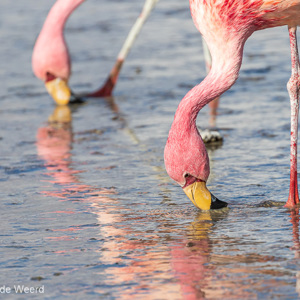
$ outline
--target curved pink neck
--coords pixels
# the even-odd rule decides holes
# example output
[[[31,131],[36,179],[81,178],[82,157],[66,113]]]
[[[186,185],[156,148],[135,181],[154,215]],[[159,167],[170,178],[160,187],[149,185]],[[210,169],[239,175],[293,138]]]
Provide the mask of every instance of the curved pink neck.
[[[221,51],[218,57],[213,57],[212,66],[211,70],[204,80],[198,85],[191,89],[185,96],[180,103],[177,109],[172,126],[172,128],[179,126],[181,130],[190,128],[196,126],[196,119],[199,112],[204,106],[217,97],[218,97],[230,88],[235,82],[237,80],[242,61],[243,43],[235,45],[232,49],[226,49],[226,53]]]
[[[198,131],[196,124],[196,119],[201,108],[230,88],[237,79],[242,60],[242,53],[243,43],[235,43],[230,51],[228,44],[222,51],[212,49],[212,69],[205,79],[198,85],[189,91],[180,103],[176,112],[169,134],[165,148],[164,155],[166,169],[171,178],[182,186],[186,185],[185,172],[193,177],[206,182],[209,175],[209,161],[205,146]]]
[[[62,30],[67,20],[70,15],[79,5],[85,1],[86,0],[57,0],[56,2],[51,9],[44,24],[43,29],[47,29],[51,30],[55,29]]]
[[[63,32],[65,23],[70,15],[84,0],[57,0],[51,9],[45,21],[42,29],[36,41],[32,56],[32,66],[34,74],[43,81],[47,81],[47,73],[51,74],[55,77],[59,77],[65,79],[69,78],[71,70],[69,55]]]

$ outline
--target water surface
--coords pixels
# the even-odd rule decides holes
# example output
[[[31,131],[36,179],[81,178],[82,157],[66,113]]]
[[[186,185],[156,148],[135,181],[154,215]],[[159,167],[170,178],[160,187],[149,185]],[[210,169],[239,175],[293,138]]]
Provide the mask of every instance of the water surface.
[[[32,298],[56,299],[242,299],[295,299],[299,297],[299,258],[298,211],[289,211],[280,205],[288,196],[289,176],[289,101],[286,86],[290,73],[290,63],[288,33],[285,27],[255,33],[246,44],[243,64],[238,82],[222,97],[216,125],[224,137],[223,145],[209,149],[211,172],[208,186],[217,197],[229,203],[229,208],[218,212],[201,212],[195,208],[179,187],[168,178],[163,165],[163,150],[177,105],[188,90],[203,79],[205,75],[201,39],[191,20],[187,1],[162,0],[150,18],[124,66],[113,99],[94,99],[80,106],[74,106],[58,111],[40,81],[31,72],[31,52],[38,33],[53,1],[30,1],[14,3],[4,0],[1,4],[0,36],[2,43],[0,49],[1,65],[0,116],[1,275],[0,286],[24,285],[28,287],[44,287],[44,294],[35,293]],[[66,36],[72,57],[73,67],[71,86],[77,92],[97,89],[105,79],[128,31],[140,11],[143,1],[88,0],[71,16],[66,28]],[[210,124],[208,108],[199,113],[198,125],[206,129]],[[6,298],[27,299],[28,295],[11,293],[0,295]],[[266,205],[274,201],[278,206]]]

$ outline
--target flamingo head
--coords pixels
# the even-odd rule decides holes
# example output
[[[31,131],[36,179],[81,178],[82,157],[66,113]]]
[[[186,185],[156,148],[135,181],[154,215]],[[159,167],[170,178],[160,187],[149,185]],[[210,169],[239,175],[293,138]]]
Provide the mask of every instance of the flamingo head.
[[[165,148],[164,153],[165,166],[168,174],[174,181],[178,183],[195,206],[202,210],[216,209],[226,207],[227,203],[219,200],[207,189],[206,184],[209,174],[209,159],[206,149],[196,126],[188,127],[188,129],[184,131],[184,126],[173,123]]]
[[[58,27],[58,29],[53,26],[49,28],[45,25],[35,43],[32,58],[32,66],[34,74],[43,81],[49,94],[51,95],[55,102],[59,105],[65,105],[69,103],[71,96],[71,91],[68,85],[68,81],[71,71],[71,65],[68,50],[62,32],[62,28]]]
[[[46,72],[45,86],[48,92],[52,97],[56,103],[56,104],[61,105],[65,105],[69,103],[72,94],[68,84],[68,80],[58,77],[57,77],[48,72]]]

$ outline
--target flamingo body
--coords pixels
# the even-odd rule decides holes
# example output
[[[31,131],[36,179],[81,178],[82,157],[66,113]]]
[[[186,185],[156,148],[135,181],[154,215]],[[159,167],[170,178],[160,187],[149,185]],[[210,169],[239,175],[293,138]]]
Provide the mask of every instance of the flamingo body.
[[[190,0],[191,13],[194,23],[205,39],[212,57],[212,64],[210,72],[204,80],[187,93],[178,106],[165,148],[164,156],[166,169],[170,177],[180,184],[194,204],[201,209],[208,209],[207,203],[203,204],[206,200],[201,199],[198,192],[189,186],[200,185],[196,182],[206,182],[209,175],[209,159],[203,142],[196,126],[196,119],[201,108],[230,88],[237,79],[242,62],[243,48],[246,41],[254,31],[272,27],[287,25],[292,28],[300,23],[300,1],[281,0]],[[298,100],[300,82],[299,69],[299,60],[295,49],[296,43],[295,37],[291,37],[292,57],[292,66],[293,74],[289,82],[288,89],[290,94],[292,107],[292,129],[291,152],[291,180],[290,191],[295,196],[290,196],[287,205],[295,205],[298,201],[296,155],[297,133],[298,111],[299,107]],[[204,195],[207,199],[207,189]],[[186,191],[187,186],[189,191]]]

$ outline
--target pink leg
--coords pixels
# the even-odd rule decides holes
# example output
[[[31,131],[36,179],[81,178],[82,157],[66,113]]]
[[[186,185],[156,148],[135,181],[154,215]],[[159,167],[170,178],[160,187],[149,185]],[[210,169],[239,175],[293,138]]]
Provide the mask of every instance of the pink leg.
[[[117,59],[107,79],[102,87],[98,90],[92,93],[87,94],[83,96],[90,97],[107,97],[112,95],[112,92],[117,82],[120,71],[125,60],[128,55],[130,50],[133,45],[145,22],[158,1],[159,0],[145,0],[145,2],[141,13],[137,19],[135,23],[131,29],[123,45],[121,50],[118,55]]]
[[[286,207],[292,207],[299,203],[298,189],[297,178],[297,150],[298,128],[299,100],[300,76],[300,71],[298,51],[296,35],[296,27],[290,27],[289,30],[291,52],[292,70],[292,74],[287,86],[290,98],[291,106],[291,141],[290,174],[290,186],[289,197],[285,206]]]
[[[112,92],[118,79],[119,74],[124,61],[125,60],[118,59],[117,60],[108,77],[103,86],[98,90],[92,93],[85,95],[87,97],[107,97],[112,95]]]

